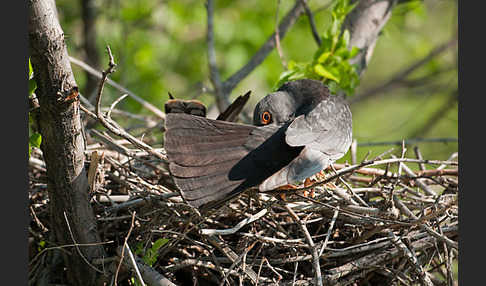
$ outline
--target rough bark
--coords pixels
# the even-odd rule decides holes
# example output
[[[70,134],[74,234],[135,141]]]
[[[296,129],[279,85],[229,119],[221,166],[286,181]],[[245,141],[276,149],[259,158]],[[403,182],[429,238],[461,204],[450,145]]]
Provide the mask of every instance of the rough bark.
[[[42,137],[41,147],[47,169],[51,221],[50,228],[54,233],[57,245],[96,243],[100,242],[93,211],[89,203],[88,197],[89,187],[84,166],[84,143],[79,111],[79,102],[76,83],[73,75],[68,56],[63,32],[58,20],[56,7],[54,0],[30,0],[28,4],[29,12],[29,51],[37,85],[36,94],[39,100],[40,109],[38,126]],[[87,262],[105,255],[102,246],[79,246],[70,248],[68,252],[62,252],[67,271],[68,278],[71,285],[96,285],[97,273]]]
[[[352,2],[359,2],[350,14],[346,18],[343,29],[348,29],[350,33],[350,40],[348,46],[350,48],[355,46],[361,49],[360,53],[349,62],[352,64],[358,64],[358,74],[361,75],[367,67],[374,49],[376,42],[381,31],[391,16],[392,7],[396,4],[397,0],[356,0]]]

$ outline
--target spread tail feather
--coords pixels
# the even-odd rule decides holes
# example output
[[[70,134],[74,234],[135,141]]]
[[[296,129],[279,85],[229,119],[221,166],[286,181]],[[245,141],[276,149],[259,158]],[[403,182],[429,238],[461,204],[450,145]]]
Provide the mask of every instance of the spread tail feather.
[[[256,126],[238,124],[182,114],[167,114],[166,121],[166,129],[164,145],[169,161],[169,168],[175,182],[185,200],[195,208],[216,201],[227,200],[237,195],[249,187],[244,177],[235,178],[231,179],[229,175],[231,169],[251,151],[245,145]]]

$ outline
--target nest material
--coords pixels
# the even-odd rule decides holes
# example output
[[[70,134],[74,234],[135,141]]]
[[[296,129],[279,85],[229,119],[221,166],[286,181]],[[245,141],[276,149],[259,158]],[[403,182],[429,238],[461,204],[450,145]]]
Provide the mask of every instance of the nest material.
[[[86,152],[88,176],[91,187],[91,201],[97,218],[98,229],[110,258],[92,262],[107,271],[117,272],[119,285],[131,285],[131,277],[138,277],[149,285],[247,285],[317,285],[315,278],[327,285],[452,285],[455,281],[452,266],[457,263],[458,219],[457,201],[458,189],[458,165],[456,161],[435,161],[389,156],[352,165],[335,164],[326,171],[326,177],[313,178],[321,182],[305,192],[312,192],[305,197],[302,192],[287,193],[284,200],[277,194],[260,193],[250,189],[231,202],[216,210],[202,214],[184,202],[172,182],[165,163],[144,151],[130,149],[127,141],[114,139],[107,134],[91,129],[88,133],[89,144]],[[35,150],[30,160],[30,205],[32,220],[30,227],[30,280],[36,280],[44,254],[39,242],[49,240],[48,202],[45,167],[39,150]],[[131,261],[124,258],[124,267],[117,267],[123,250],[137,259]],[[420,166],[419,171],[411,171],[411,165]],[[155,279],[157,275],[167,280]],[[155,150],[163,154],[163,148]]]

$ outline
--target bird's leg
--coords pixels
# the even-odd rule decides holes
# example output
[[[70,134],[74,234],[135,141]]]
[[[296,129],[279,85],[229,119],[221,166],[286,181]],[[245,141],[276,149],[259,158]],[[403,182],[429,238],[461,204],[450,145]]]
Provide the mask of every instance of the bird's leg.
[[[304,187],[308,187],[318,182],[322,181],[326,179],[326,176],[325,169],[324,169],[314,175],[316,179],[314,179],[306,178],[304,182]],[[307,191],[306,189],[303,194],[305,197],[309,196],[312,198],[314,198],[315,197],[314,188],[312,188]],[[330,182],[326,184],[326,185],[331,188],[336,188],[336,186],[331,182]]]
[[[304,190],[303,196],[308,197],[309,195],[312,199],[313,198],[315,197],[314,188],[312,188],[308,190]],[[306,178],[304,182],[304,187],[308,187],[316,183],[316,180],[311,180],[310,178]]]
[[[329,168],[331,167],[329,167],[325,169],[320,171],[320,172],[315,175],[318,179],[319,177],[319,181],[324,181],[326,179],[326,175],[324,171]],[[333,182],[329,182],[325,184],[327,185],[326,186],[332,189],[336,189],[337,187]]]
[[[288,184],[276,188],[275,190],[280,191],[278,190],[284,191],[298,189],[298,186],[292,185],[293,184]],[[284,202],[286,198],[285,193],[286,192],[281,192],[283,193],[279,193],[280,198],[281,198]]]

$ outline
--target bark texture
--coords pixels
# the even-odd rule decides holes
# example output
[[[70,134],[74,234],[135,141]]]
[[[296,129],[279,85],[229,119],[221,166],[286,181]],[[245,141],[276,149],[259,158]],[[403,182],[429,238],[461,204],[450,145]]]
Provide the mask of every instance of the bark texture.
[[[41,147],[47,169],[51,221],[50,228],[54,232],[57,245],[96,243],[100,242],[94,215],[88,198],[89,188],[86,172],[84,166],[84,143],[79,111],[79,102],[76,83],[73,75],[68,56],[63,32],[58,20],[56,7],[54,0],[30,0],[28,4],[29,12],[29,51],[37,85],[36,94],[39,100],[40,110],[38,126],[42,137]],[[101,257],[105,254],[102,246],[80,246],[68,248],[69,252],[62,252],[69,280],[71,285],[96,285],[97,272],[87,263],[93,259]],[[79,255],[81,251],[83,258]],[[66,222],[65,215],[69,223]]]
[[[354,46],[360,48],[361,52],[349,62],[352,64],[358,64],[358,74],[361,76],[370,61],[376,42],[381,31],[391,16],[392,7],[396,4],[397,0],[356,0],[352,2],[359,2],[350,14],[346,18],[343,29],[349,29],[350,35],[349,48]]]

